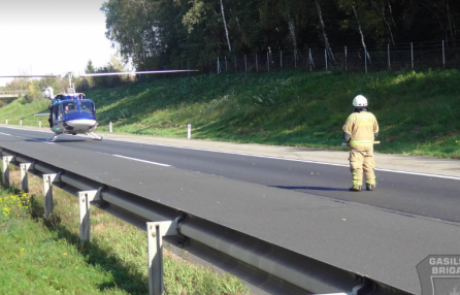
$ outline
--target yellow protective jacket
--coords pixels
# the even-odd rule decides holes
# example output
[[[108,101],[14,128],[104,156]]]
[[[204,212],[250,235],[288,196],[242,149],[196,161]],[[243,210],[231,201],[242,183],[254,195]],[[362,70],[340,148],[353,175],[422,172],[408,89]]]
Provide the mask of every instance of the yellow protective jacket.
[[[359,113],[353,113],[349,116],[342,129],[344,133],[344,140],[349,142],[350,146],[373,146],[374,140],[378,135],[379,131],[378,123],[376,118],[371,112],[363,111]]]

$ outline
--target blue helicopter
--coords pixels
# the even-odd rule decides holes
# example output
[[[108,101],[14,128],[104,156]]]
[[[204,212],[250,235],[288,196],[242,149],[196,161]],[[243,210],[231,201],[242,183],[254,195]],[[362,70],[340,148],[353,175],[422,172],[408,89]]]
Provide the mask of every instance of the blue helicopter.
[[[67,76],[69,83],[69,87],[66,92],[54,96],[52,87],[47,87],[44,93],[46,98],[50,99],[51,103],[49,107],[49,122],[51,131],[55,133],[48,141],[55,141],[58,136],[66,134],[72,135],[83,134],[95,140],[102,141],[104,136],[95,134],[94,131],[98,125],[95,104],[92,100],[86,98],[85,94],[76,92],[75,85],[71,83],[72,78],[72,74],[68,73],[64,75],[60,75],[8,76],[0,76],[0,78],[34,78],[53,77],[57,78]],[[128,72],[102,73],[94,73],[79,75],[84,77],[124,75],[128,75],[133,76],[141,74],[164,74],[171,73],[192,72],[195,70],[165,70],[163,71],[150,71]]]

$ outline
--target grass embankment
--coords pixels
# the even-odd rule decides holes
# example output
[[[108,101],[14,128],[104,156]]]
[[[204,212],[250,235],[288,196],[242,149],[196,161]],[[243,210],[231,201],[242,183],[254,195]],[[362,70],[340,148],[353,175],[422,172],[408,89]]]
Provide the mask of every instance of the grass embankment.
[[[42,181],[29,175],[31,197],[16,190],[0,191],[0,294],[47,294],[148,294],[147,269],[147,241],[145,232],[127,224],[91,206],[92,244],[86,243],[82,248],[79,241],[79,215],[77,198],[54,187],[54,213],[49,220],[43,220],[43,200],[41,189]],[[211,269],[197,266],[177,258],[164,250],[165,294],[182,294],[237,295],[248,294],[246,288],[235,278],[228,275],[222,276],[215,273]],[[17,179],[18,170],[11,175]]]
[[[96,101],[101,131],[107,131],[109,121],[113,121],[115,132],[186,138],[186,123],[192,123],[194,138],[239,142],[297,146],[330,149],[341,149],[341,127],[352,110],[351,103],[355,95],[362,94],[368,97],[371,111],[375,113],[380,123],[382,144],[376,148],[380,152],[413,155],[460,158],[460,72],[456,70],[429,70],[420,72],[407,72],[362,74],[283,72],[264,74],[228,74],[183,78],[159,79],[149,82],[127,85],[114,88],[88,91],[87,96]],[[0,110],[0,119],[29,118],[31,114],[25,112],[26,106],[17,101]],[[45,105],[34,103],[36,111],[44,111]],[[33,124],[38,125],[36,118]]]

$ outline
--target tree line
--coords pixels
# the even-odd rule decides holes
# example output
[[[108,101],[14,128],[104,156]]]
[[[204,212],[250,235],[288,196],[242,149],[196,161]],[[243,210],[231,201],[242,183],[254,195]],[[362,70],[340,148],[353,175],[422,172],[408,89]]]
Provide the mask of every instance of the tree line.
[[[120,53],[139,70],[162,69],[168,67],[185,68],[188,61],[192,67],[198,67],[219,56],[230,56],[260,52],[277,52],[281,50],[304,52],[310,48],[326,48],[329,55],[333,58],[334,48],[339,46],[382,47],[388,44],[395,48],[400,43],[446,40],[448,45],[454,46],[460,27],[460,1],[456,0],[108,0],[100,9],[106,13],[106,36],[119,47]]]

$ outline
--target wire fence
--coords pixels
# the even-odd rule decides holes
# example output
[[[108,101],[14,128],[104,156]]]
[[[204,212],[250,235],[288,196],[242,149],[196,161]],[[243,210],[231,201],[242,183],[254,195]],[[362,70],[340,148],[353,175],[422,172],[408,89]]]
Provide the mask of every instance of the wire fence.
[[[195,63],[188,61],[180,63],[183,69],[198,69],[202,72],[209,73],[244,72],[266,72],[288,70],[320,71],[337,70],[352,72],[366,72],[388,70],[393,71],[407,69],[436,68],[453,68],[460,69],[460,40],[447,42],[442,40],[440,41],[398,44],[394,46],[389,44],[383,47],[367,48],[360,46],[345,46],[341,48],[298,50],[293,51],[263,52],[249,54],[218,57],[205,63]]]

